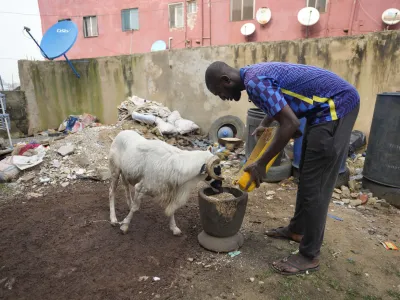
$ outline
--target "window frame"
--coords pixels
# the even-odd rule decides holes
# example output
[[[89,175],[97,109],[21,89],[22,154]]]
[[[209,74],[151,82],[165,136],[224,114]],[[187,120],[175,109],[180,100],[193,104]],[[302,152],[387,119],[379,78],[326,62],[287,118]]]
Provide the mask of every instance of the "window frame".
[[[98,23],[98,19],[97,15],[90,15],[86,16],[83,16],[83,32],[84,38],[88,38],[97,37],[99,36]],[[96,18],[96,30],[97,34],[95,35],[86,35],[86,31],[89,32],[88,28],[86,26],[86,19],[89,18],[90,22],[90,31],[94,31],[93,30],[92,18]]]
[[[130,8],[122,9],[121,12],[121,23],[122,31],[125,32],[134,31],[138,31],[140,28],[139,10],[139,9],[140,8],[136,7],[134,8]],[[124,17],[124,12],[129,11],[129,23],[130,27],[132,25],[131,18],[131,11],[135,11],[136,9],[137,13],[137,28],[130,28],[128,29],[124,28],[124,20],[123,15]]]
[[[192,14],[197,13],[198,8],[197,7],[197,1],[195,0],[189,0],[191,1],[187,1],[187,14]],[[189,7],[192,6],[194,7],[194,11],[189,11]]]
[[[241,16],[240,20],[232,20],[233,11],[232,9],[233,5],[233,1],[236,1],[234,0],[230,0],[230,22],[236,22],[245,21],[254,20],[255,18],[255,1],[257,0],[253,0],[253,15],[251,19],[243,19],[243,14],[244,0],[240,0],[241,2]]]
[[[324,0],[326,1],[325,4],[324,11],[320,11],[318,10],[320,14],[325,13],[327,12],[328,8],[328,6],[329,0]],[[319,0],[315,0],[315,6],[310,6],[309,3],[310,0],[306,0],[306,7],[312,7],[317,9],[317,7],[318,1],[321,1]]]
[[[184,18],[185,18],[184,13],[185,11],[184,2],[176,2],[172,3],[169,3],[168,6],[168,15],[169,25],[169,29],[180,29],[185,27],[185,23]],[[182,6],[182,26],[178,27],[176,26],[177,14],[175,13],[174,27],[171,27],[171,16],[170,12],[171,6],[177,6],[180,5]],[[175,9],[176,11],[176,8]]]

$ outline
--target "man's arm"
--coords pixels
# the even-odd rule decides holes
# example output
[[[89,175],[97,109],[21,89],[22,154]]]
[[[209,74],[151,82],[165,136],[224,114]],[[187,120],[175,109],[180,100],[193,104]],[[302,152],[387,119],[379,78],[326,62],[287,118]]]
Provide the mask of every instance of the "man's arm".
[[[267,150],[262,156],[259,160],[259,163],[265,167],[272,158],[282,151],[294,134],[298,129],[300,125],[299,121],[290,107],[286,104],[281,111],[277,113],[274,117],[280,124],[280,126],[277,131],[271,144]]]

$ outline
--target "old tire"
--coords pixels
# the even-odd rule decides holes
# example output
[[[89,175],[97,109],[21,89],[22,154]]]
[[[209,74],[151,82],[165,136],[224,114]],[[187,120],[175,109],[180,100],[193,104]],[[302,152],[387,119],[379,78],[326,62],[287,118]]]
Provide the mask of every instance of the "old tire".
[[[350,178],[350,172],[347,166],[345,172],[339,174],[337,180],[335,184],[335,188],[339,188],[343,185],[347,186]],[[295,182],[298,183],[299,177],[299,172],[298,168],[293,167],[293,177],[295,178]]]
[[[292,165],[290,160],[283,160],[279,166],[271,166],[267,173],[265,178],[264,181],[270,183],[274,183],[279,182],[286,179],[290,177],[292,172]]]
[[[232,115],[227,115],[222,117],[221,117],[214,121],[211,126],[208,134],[209,138],[212,142],[218,142],[218,133],[219,129],[225,126],[230,127],[234,133],[234,137],[236,137],[243,140],[245,135],[245,126],[243,122],[237,117]]]

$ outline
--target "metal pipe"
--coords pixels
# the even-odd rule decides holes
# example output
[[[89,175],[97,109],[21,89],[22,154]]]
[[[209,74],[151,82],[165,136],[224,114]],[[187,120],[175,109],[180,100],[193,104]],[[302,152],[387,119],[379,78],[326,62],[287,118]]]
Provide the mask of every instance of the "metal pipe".
[[[354,19],[355,13],[355,9],[357,2],[357,0],[353,0],[352,10],[351,11],[351,15],[349,23],[349,35],[352,35],[352,30]]]
[[[184,12],[183,10],[184,18],[184,33],[185,47],[186,49],[187,43],[187,1],[185,0],[184,3]]]
[[[171,48],[172,42],[171,42],[173,38],[171,37],[169,37],[168,42],[168,47],[169,51]]]
[[[209,6],[209,36],[210,44],[209,46],[213,45],[212,44],[211,35],[211,2],[212,1],[208,0]]]
[[[201,0],[201,46],[203,46],[204,40],[204,10],[203,12],[204,8],[204,0]]]

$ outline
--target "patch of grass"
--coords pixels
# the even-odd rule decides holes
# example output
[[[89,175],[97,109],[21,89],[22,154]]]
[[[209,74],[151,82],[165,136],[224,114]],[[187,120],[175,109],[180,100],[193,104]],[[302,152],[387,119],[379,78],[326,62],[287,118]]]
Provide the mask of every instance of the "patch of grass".
[[[342,291],[342,289],[340,285],[339,281],[333,279],[328,282],[327,283],[331,288],[337,291]]]
[[[363,296],[362,299],[365,300],[380,300],[383,298],[370,295],[366,295],[368,296]]]
[[[360,293],[357,291],[351,288],[350,288],[346,291],[346,295],[345,299],[347,300],[351,300],[356,299],[360,297]]]
[[[399,300],[400,300],[400,292],[398,292],[393,290],[389,290],[388,289],[387,294],[394,299]]]
[[[260,279],[264,279],[268,278],[274,274],[276,273],[273,270],[269,269],[268,269],[260,275],[259,276]]]

